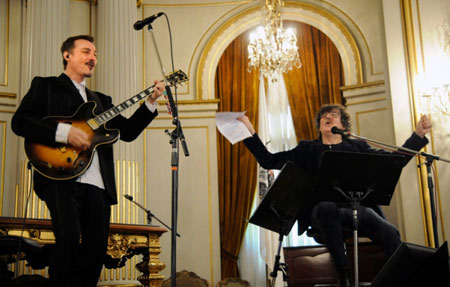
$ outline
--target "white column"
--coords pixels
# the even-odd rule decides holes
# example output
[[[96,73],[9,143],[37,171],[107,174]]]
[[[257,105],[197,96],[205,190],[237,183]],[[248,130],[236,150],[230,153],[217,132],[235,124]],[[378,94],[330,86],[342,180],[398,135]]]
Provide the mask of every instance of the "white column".
[[[63,70],[63,66],[60,48],[63,41],[68,37],[69,31],[69,22],[70,0],[27,0],[24,8],[23,53],[21,91],[22,96],[26,93],[33,77],[38,76],[58,76]]]
[[[22,18],[23,23],[22,34],[22,51],[21,74],[19,97],[22,98],[29,89],[32,79],[36,76],[57,76],[63,72],[63,63],[60,51],[61,44],[69,36],[69,24],[70,0],[29,0],[24,2]],[[18,141],[18,156],[19,160],[17,164],[18,184],[19,199],[28,193],[30,173],[25,172],[27,160],[23,147],[23,138],[20,137]],[[28,209],[28,217],[35,218],[49,218],[48,211],[44,207],[44,203],[38,200],[34,192],[30,201],[32,203]],[[20,203],[17,208],[19,216],[23,216],[24,203]]]
[[[137,72],[137,51],[136,42],[138,32],[133,29],[133,24],[137,19],[137,8],[135,0],[100,0],[98,3],[98,35],[96,40],[96,44],[98,52],[98,62],[96,86],[98,90],[104,92],[113,97],[114,101],[121,102],[129,98],[139,91]]]
[[[138,20],[136,0],[98,0],[98,16],[96,44],[98,55],[98,61],[95,82],[95,89],[112,97],[115,106],[138,93],[141,89],[141,81],[138,76],[137,38],[138,32],[133,29],[133,24]],[[132,143],[119,142],[114,144],[114,152],[116,168],[116,180],[118,189],[119,205],[112,211],[112,222],[134,223],[139,219],[139,223],[143,223],[143,212],[137,209],[124,199],[123,194],[130,194],[138,201],[143,202],[144,197],[143,184],[143,158],[142,151],[143,137],[141,136]],[[129,117],[140,104],[136,105],[123,113],[124,117]]]

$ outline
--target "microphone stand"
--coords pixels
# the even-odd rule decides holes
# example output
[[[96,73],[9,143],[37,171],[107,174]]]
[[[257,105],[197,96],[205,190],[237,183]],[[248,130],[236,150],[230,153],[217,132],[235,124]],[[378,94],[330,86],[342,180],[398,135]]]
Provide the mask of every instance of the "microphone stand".
[[[332,133],[337,133],[345,135],[354,137],[362,140],[381,145],[395,149],[414,154],[415,155],[419,155],[424,157],[426,161],[425,163],[427,171],[427,183],[429,191],[431,212],[433,228],[434,242],[435,248],[439,248],[438,232],[437,228],[437,224],[436,209],[434,203],[434,186],[432,174],[431,169],[432,164],[434,160],[439,160],[445,162],[450,163],[450,160],[443,158],[439,156],[423,152],[418,151],[403,147],[388,144],[384,143],[371,139],[366,138],[358,135],[355,135],[349,132],[336,131]]]
[[[166,132],[166,134],[170,135],[170,140],[169,142],[172,146],[171,160],[172,178],[172,218],[171,225],[172,223],[171,244],[171,287],[176,287],[176,248],[177,244],[176,240],[177,230],[178,202],[178,177],[179,155],[179,140],[181,140],[185,156],[189,156],[189,154],[180,122],[178,118],[177,107],[174,102],[172,95],[166,76],[165,70],[163,66],[151,23],[148,24],[148,29],[152,38],[152,42],[155,49],[157,58],[164,81],[166,86],[165,91],[167,95],[172,113],[173,119],[173,123],[176,127],[172,133]]]
[[[151,226],[152,218],[154,218],[169,230],[172,231],[172,229],[166,224],[154,215],[151,211],[140,204],[138,202],[134,201],[132,196],[128,195],[125,194],[124,197],[130,201],[135,204],[144,211],[146,212],[147,216],[147,224]],[[180,236],[180,234],[176,234],[179,238]]]

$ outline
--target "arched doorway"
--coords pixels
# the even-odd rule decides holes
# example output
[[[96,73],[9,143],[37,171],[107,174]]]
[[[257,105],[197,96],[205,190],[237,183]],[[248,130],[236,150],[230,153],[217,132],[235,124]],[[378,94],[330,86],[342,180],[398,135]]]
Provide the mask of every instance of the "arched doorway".
[[[339,88],[343,85],[343,73],[342,65],[338,50],[329,38],[323,33],[310,25],[294,21],[285,21],[285,26],[291,26],[296,30],[299,48],[299,52],[303,65],[302,69],[294,69],[284,75],[296,132],[298,139],[312,139],[317,137],[315,126],[315,114],[321,105],[327,103],[342,103],[343,99]],[[253,201],[256,184],[256,161],[242,143],[232,145],[218,133],[219,208],[221,240],[222,278],[238,276],[237,259]],[[258,110],[258,97],[259,75],[258,71],[248,72],[248,47],[250,29],[234,39],[224,51],[218,63],[215,79],[215,94],[219,101],[219,111],[247,111],[247,115],[257,128]]]

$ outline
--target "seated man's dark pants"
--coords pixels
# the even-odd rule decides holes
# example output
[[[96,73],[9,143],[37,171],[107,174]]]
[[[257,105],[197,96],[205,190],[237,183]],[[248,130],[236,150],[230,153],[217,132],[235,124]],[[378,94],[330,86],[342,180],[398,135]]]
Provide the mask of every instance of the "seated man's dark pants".
[[[338,270],[339,271],[344,270],[349,268],[349,260],[345,252],[344,241],[345,237],[351,237],[352,233],[345,235],[343,229],[353,231],[353,212],[350,207],[346,208],[340,207],[334,202],[321,202],[314,207],[311,214],[311,224],[312,228],[318,231],[323,242],[329,251]],[[400,235],[395,226],[390,223],[372,209],[361,205],[358,210],[358,235],[367,237],[377,244],[382,246],[388,259],[394,253],[401,243]]]
[[[40,196],[45,201],[50,212],[56,241],[55,249],[50,260],[50,286],[73,286],[96,287],[104,260],[107,247],[107,241],[109,229],[110,207],[105,190],[86,184],[70,182],[45,184],[42,188]]]

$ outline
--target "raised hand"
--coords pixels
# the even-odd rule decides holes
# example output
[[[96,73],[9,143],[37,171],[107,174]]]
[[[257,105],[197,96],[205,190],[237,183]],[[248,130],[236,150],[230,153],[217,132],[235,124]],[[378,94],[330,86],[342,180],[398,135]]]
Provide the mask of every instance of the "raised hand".
[[[419,136],[423,138],[427,133],[429,133],[432,127],[432,124],[430,118],[426,115],[422,115],[419,121],[416,126],[415,133]]]
[[[244,115],[245,116],[242,116],[238,118],[237,119],[242,122],[244,123],[244,124],[252,135],[255,134],[255,131],[253,126],[250,121],[248,117]]]

